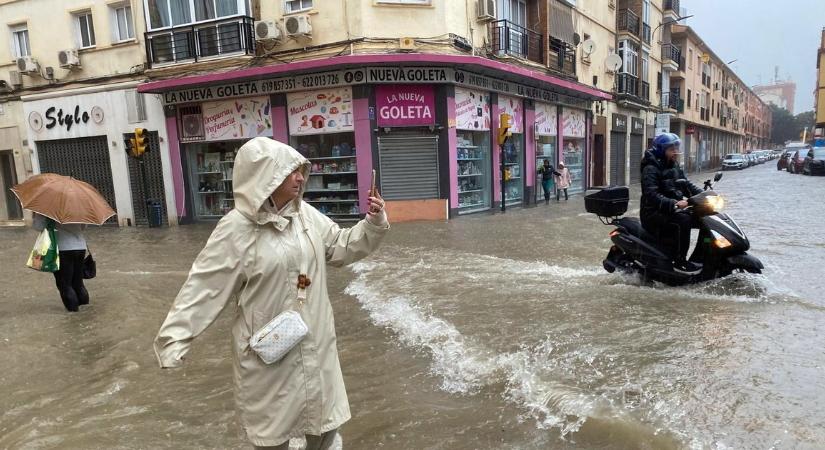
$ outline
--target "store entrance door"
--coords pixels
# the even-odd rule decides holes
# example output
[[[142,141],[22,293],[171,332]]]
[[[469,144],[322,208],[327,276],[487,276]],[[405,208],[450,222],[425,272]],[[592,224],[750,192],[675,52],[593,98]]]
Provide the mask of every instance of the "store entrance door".
[[[620,186],[626,184],[625,170],[626,160],[626,134],[624,133],[611,132],[611,143],[610,166],[610,184]]]
[[[593,180],[594,186],[601,186],[605,185],[605,136],[602,134],[597,134],[594,136],[593,157]]]
[[[631,134],[630,139],[630,148],[629,152],[630,156],[630,184],[641,183],[641,172],[640,167],[644,149],[643,144],[643,135]]]
[[[21,207],[15,196],[10,189],[18,183],[17,179],[13,152],[9,150],[0,151],[0,185],[3,189],[5,205],[5,214],[0,214],[0,220],[19,220],[23,218]]]
[[[114,210],[117,211],[107,138],[106,136],[92,136],[92,137],[43,141],[37,141],[36,145],[41,173],[56,173],[62,175],[70,176],[88,183],[95,187]],[[115,215],[105,223],[109,224],[118,224],[117,216]]]
[[[438,152],[438,136],[414,132],[405,131],[392,133],[378,138],[380,176],[380,187],[383,197],[388,200],[407,200],[436,199],[440,198]]]

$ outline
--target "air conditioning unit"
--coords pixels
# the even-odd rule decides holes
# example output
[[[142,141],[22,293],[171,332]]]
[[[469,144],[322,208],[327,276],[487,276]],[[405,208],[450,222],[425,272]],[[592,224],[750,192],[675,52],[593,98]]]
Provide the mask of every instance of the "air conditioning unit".
[[[14,70],[9,72],[10,84],[14,87],[19,87],[23,85],[22,74],[18,71],[14,71]]]
[[[18,58],[16,62],[17,64],[18,71],[23,74],[39,72],[39,66],[36,60],[31,57],[27,56]]]
[[[477,10],[477,20],[482,21],[490,21],[495,20],[495,0],[477,0],[476,4]]]
[[[79,67],[81,64],[79,55],[77,49],[66,49],[58,52],[58,57],[59,63],[61,68],[70,68]]]
[[[307,15],[297,15],[286,18],[285,25],[287,35],[291,37],[310,37],[312,33],[312,29],[309,16]]]
[[[254,24],[255,34],[256,40],[269,40],[280,41],[282,37],[282,33],[280,29],[274,21],[257,21]]]

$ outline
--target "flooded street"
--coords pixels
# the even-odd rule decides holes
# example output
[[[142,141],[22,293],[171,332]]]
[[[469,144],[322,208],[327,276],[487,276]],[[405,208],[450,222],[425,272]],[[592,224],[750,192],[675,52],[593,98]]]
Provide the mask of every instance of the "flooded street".
[[[348,268],[330,271],[330,293],[335,311],[340,356],[354,418],[341,429],[345,449],[745,448],[820,449],[825,441],[825,346],[825,298],[821,295],[825,250],[823,238],[825,179],[779,173],[770,162],[741,172],[727,172],[715,188],[726,198],[726,210],[749,235],[751,252],[767,266],[764,275],[740,275],[692,287],[670,288],[603,271],[601,263],[609,247],[608,228],[584,211],[582,197],[500,215],[477,215],[443,223],[396,224],[379,253]],[[0,229],[0,274],[12,287],[0,295],[0,448],[24,449],[197,448],[246,448],[235,414],[231,377],[230,326],[234,308],[229,305],[216,323],[197,339],[183,369],[158,370],[151,343],[192,262],[212,230],[210,224],[167,229],[94,229],[87,235],[98,265],[98,277],[88,283],[92,305],[78,314],[65,313],[50,275],[35,273],[23,265],[36,235],[32,230]],[[630,209],[638,213],[637,188]]]

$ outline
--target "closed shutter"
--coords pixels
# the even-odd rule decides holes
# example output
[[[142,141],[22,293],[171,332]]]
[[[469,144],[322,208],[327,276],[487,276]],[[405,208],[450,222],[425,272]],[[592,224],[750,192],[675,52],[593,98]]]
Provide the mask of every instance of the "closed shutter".
[[[147,214],[147,200],[151,199],[160,202],[162,210],[162,225],[168,225],[168,217],[167,212],[158,134],[155,130],[146,134],[146,140],[148,152],[143,155],[149,195],[143,192],[143,182],[139,162],[134,158],[128,157],[128,164],[135,222],[136,226],[148,226]],[[134,138],[134,133],[130,133],[123,136],[128,139]]]
[[[626,133],[620,133],[612,132],[611,135],[610,170],[610,178],[609,183],[612,185],[625,185],[626,144]]]
[[[643,135],[630,135],[630,147],[629,151],[630,157],[630,184],[640,183],[641,179],[641,172],[640,168],[643,151]]]
[[[107,136],[95,136],[85,138],[39,141],[36,144],[41,173],[56,173],[61,175],[70,176],[90,184],[97,189],[113,209],[117,211],[109,154]],[[106,223],[117,224],[117,216],[113,216]]]
[[[393,133],[393,135],[379,137],[380,184],[381,192],[384,198],[390,200],[434,199],[440,198],[439,181],[438,150],[438,136],[414,134]]]

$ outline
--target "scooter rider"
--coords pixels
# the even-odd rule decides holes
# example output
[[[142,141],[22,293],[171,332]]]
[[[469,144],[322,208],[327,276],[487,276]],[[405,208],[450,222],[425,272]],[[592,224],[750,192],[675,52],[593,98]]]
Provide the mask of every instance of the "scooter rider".
[[[701,193],[702,189],[690,182],[677,186],[676,180],[687,179],[678,162],[681,140],[677,134],[665,133],[656,137],[653,142],[653,148],[645,152],[641,165],[642,179],[642,192],[640,217],[642,225],[647,232],[657,237],[662,245],[670,251],[674,261],[674,270],[684,273],[693,274],[701,271],[701,266],[687,261],[687,254],[690,243],[690,231],[694,224],[694,217],[684,209],[688,207],[687,197]]]

